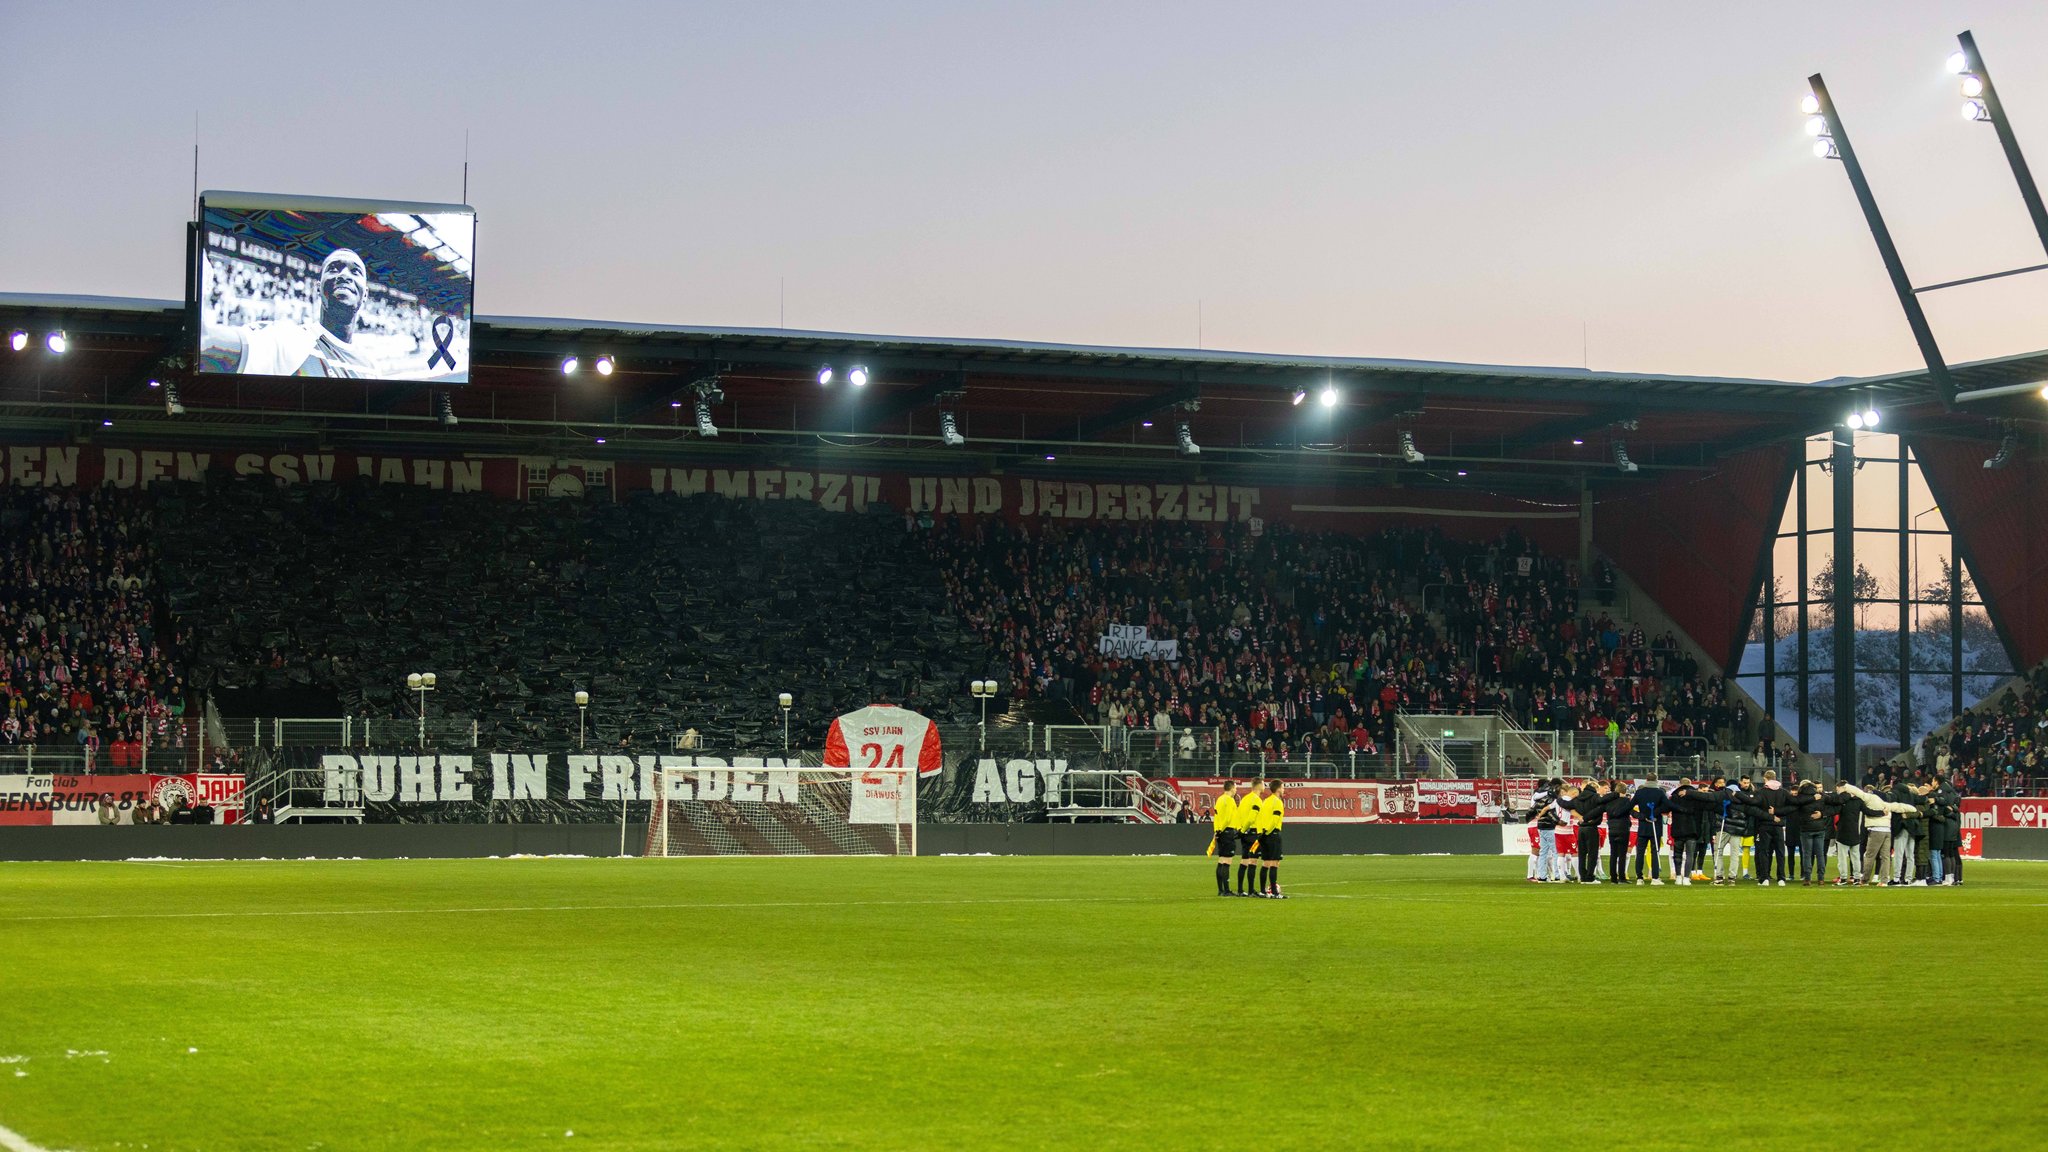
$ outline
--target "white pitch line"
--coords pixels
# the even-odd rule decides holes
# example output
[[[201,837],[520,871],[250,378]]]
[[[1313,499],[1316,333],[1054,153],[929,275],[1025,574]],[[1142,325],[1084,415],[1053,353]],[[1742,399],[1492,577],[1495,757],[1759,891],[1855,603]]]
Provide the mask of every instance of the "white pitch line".
[[[54,1152],[36,1144],[5,1126],[0,1126],[0,1147],[10,1152]]]
[[[1144,897],[1067,897],[972,899],[734,902],[690,902],[602,905],[502,906],[276,910],[155,912],[0,916],[0,923],[153,919],[258,918],[446,914],[639,911],[654,910],[715,910],[801,908],[1042,904],[1165,903]]]

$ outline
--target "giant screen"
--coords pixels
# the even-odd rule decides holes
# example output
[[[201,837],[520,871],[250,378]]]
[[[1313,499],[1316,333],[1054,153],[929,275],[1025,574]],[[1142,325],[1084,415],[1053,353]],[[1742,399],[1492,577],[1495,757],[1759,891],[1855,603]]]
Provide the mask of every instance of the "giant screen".
[[[272,376],[317,376],[462,384],[469,382],[473,287],[474,210],[462,205],[418,204],[209,191],[202,195],[194,292],[199,342],[197,365],[200,372]]]

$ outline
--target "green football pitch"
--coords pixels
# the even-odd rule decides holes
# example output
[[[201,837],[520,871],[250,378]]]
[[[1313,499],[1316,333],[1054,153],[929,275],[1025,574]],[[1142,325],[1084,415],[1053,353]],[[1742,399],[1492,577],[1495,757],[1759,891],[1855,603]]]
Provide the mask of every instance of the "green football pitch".
[[[1020,858],[392,861],[1,864],[0,1147],[105,1150],[881,1148],[892,1149],[1714,1148],[2048,1147],[2048,865],[1972,862],[1964,888],[1887,890],[1533,886],[1509,859],[1318,857],[1288,863],[1289,902],[1217,899],[1209,866],[1195,858]]]

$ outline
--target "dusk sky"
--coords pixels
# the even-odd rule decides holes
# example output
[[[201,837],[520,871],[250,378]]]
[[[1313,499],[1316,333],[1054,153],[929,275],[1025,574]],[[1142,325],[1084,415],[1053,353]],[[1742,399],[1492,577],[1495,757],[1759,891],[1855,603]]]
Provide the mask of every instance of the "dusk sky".
[[[2048,174],[2048,3],[2027,2],[1247,4],[352,3],[347,6],[0,2],[0,290],[177,297],[196,112],[205,188],[455,201],[469,131],[480,313],[773,327],[783,281],[790,328],[1411,358],[1808,379],[1912,369],[1920,362],[1839,165],[1812,158],[1798,106],[1809,73],[1824,73],[1917,283],[1928,283],[2045,260],[1989,126],[1966,123],[1943,60],[1972,28],[2037,170]],[[2048,272],[1930,296],[1930,315],[1951,362],[2048,348]]]

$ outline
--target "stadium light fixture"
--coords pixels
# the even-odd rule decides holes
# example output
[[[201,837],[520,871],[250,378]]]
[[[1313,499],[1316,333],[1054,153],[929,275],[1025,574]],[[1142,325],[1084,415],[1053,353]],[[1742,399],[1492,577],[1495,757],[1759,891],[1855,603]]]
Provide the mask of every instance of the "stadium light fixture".
[[[1823,111],[1822,103],[1817,93],[1809,89],[1800,102],[1801,112],[1807,116],[1804,126],[1805,133],[1814,138],[1812,152],[1816,158],[1840,160],[1840,154],[1828,116]]]
[[[1571,442],[1573,446],[1583,446],[1585,442],[1583,438],[1574,437]]]
[[[1403,460],[1410,464],[1420,464],[1426,462],[1426,456],[1416,448],[1413,430],[1402,429],[1399,433],[1399,444]]]
[[[1880,412],[1872,405],[1866,408],[1862,414],[1864,425],[1867,429],[1876,429],[1880,422]]]
[[[1149,420],[1145,420],[1141,422],[1141,427],[1145,428],[1149,428],[1153,427],[1153,421]]]
[[[1625,474],[1633,474],[1639,471],[1639,466],[1630,458],[1624,441],[1617,440],[1614,444],[1613,453],[1614,462],[1618,470]]]
[[[828,386],[834,382],[836,375],[834,368],[828,364],[820,367],[816,375],[817,383],[821,386]]]
[[[790,714],[793,703],[793,695],[786,691],[778,694],[777,702],[783,716],[783,748],[786,756],[790,751]]]
[[[1964,101],[1961,111],[1961,117],[1967,121],[1982,122],[1990,122],[1992,118],[1986,105],[1982,100],[1972,99]]]
[[[1973,74],[1964,74],[1961,83],[1961,91],[1965,97],[1974,99],[1982,96],[1985,90],[1985,85],[1982,78]]]
[[[989,702],[997,695],[998,687],[997,681],[990,679],[975,679],[970,684],[970,694],[980,705],[979,740],[981,750],[986,751],[987,711]]]
[[[106,418],[102,420],[102,427],[112,428],[115,422],[110,418]]]
[[[574,699],[579,715],[579,750],[585,748],[587,710],[590,700],[589,691],[579,689],[574,694]]]
[[[1459,477],[1464,477],[1468,476],[1467,470],[1460,469],[1455,473]]]
[[[458,425],[458,420],[452,408],[452,399],[448,393],[442,392],[438,397],[436,418],[439,424],[445,427],[452,427]]]
[[[964,435],[959,431],[957,417],[951,409],[945,409],[941,411],[940,432],[942,442],[949,447],[959,447],[967,443]]]
[[[598,436],[594,438],[594,443],[597,445],[603,445],[607,443],[607,438],[602,436]]]
[[[152,389],[157,389],[161,387],[160,381],[154,378],[152,378],[147,381],[147,386]]]
[[[46,339],[46,346],[50,353],[57,355],[63,355],[68,350],[68,339],[64,331],[56,330],[49,333]]]
[[[166,416],[179,416],[184,414],[186,410],[182,403],[175,383],[168,383],[163,386],[163,397]]]
[[[1198,455],[1201,451],[1200,445],[1193,439],[1190,424],[1185,418],[1179,421],[1177,432],[1178,450],[1181,455],[1188,456]]]
[[[1291,402],[1293,406],[1299,407],[1307,399],[1308,393],[1305,388],[1296,388],[1293,392]]]
[[[599,356],[594,363],[595,369],[600,376],[609,376],[613,373],[615,366],[614,358],[608,354]]]
[[[1044,454],[1044,459],[1049,462],[1053,462],[1056,461],[1056,455],[1051,453]]]
[[[855,365],[849,370],[848,381],[854,388],[863,387],[868,383],[869,377],[868,369],[861,365]]]
[[[29,340],[29,334],[22,330],[16,330],[11,333],[9,340],[11,349],[16,352],[22,351],[27,347]]]
[[[576,356],[572,355],[563,359],[561,363],[561,371],[566,376],[573,376],[580,370],[580,359]]]
[[[1324,386],[1319,395],[1319,402],[1323,408],[1334,408],[1339,402],[1341,394],[1333,382]]]
[[[1962,74],[1968,69],[1968,59],[1963,51],[1957,50],[1948,56],[1946,62],[1946,70],[1952,74]]]
[[[424,750],[426,739],[425,721],[426,715],[425,694],[436,689],[436,674],[432,672],[414,672],[408,674],[406,678],[407,689],[415,693],[418,700],[418,736],[419,746]]]
[[[1851,411],[1846,417],[1844,422],[1847,428],[1853,431],[1863,430],[1864,426],[1864,420],[1862,414],[1857,411]]]

